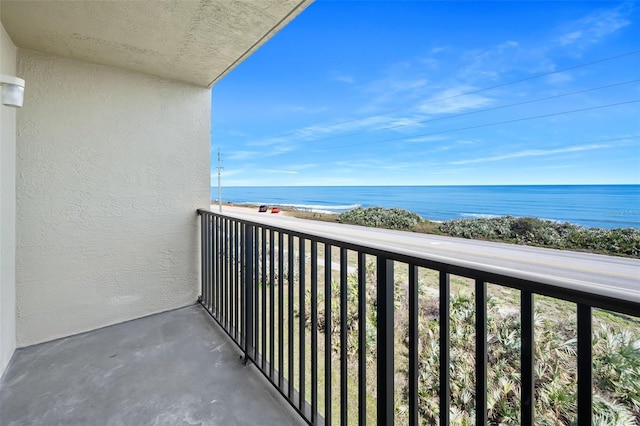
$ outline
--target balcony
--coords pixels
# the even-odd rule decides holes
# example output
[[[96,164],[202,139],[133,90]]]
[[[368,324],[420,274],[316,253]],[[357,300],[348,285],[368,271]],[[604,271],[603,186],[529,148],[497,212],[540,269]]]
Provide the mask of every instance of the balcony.
[[[86,333],[20,349],[16,353],[0,384],[0,422],[3,426],[26,425],[168,425],[191,424],[214,425],[294,425],[303,423],[277,393],[268,386],[256,369],[239,361],[240,352],[200,306],[191,306],[115,325]]]
[[[505,275],[488,267],[425,258],[328,236],[313,235],[200,210],[201,292],[198,304],[18,350],[0,384],[0,420],[3,425],[36,424],[117,424],[376,424],[459,424],[467,415],[476,424],[493,424],[499,406],[515,410],[518,424],[531,425],[539,421],[539,388],[543,381],[540,364],[545,336],[538,341],[540,319],[533,315],[539,305],[547,309],[556,302],[575,316],[575,338],[567,344],[575,349],[574,391],[566,405],[568,420],[582,426],[594,423],[595,383],[599,380],[594,365],[594,312],[604,309],[637,321],[640,303],[636,294],[620,294],[613,290],[589,289],[576,282],[556,282],[550,278]],[[495,365],[509,361],[505,336],[490,331],[496,317],[513,321],[519,332],[515,340],[517,377],[498,377]],[[466,366],[455,349],[461,335],[469,341],[472,359]],[[496,396],[490,383],[515,383],[514,388]],[[493,298],[515,298],[509,307],[496,312]],[[472,376],[467,388],[453,386],[464,369]],[[466,311],[467,325],[459,322],[462,304],[474,307]],[[458,296],[470,288],[471,301]],[[425,330],[433,333],[431,342],[425,341]],[[558,324],[559,335],[571,328]],[[465,414],[457,410],[461,404],[469,408]]]

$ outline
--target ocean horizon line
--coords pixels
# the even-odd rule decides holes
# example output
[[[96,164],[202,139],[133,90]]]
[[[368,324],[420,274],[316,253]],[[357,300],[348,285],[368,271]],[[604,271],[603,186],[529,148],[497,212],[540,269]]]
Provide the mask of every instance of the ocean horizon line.
[[[288,185],[222,185],[222,189],[227,188],[288,188],[293,187],[297,188],[302,187],[554,187],[603,186],[640,186],[640,183],[616,183],[614,184],[609,183],[605,184],[447,184],[443,185],[429,184],[396,184],[374,185]],[[210,189],[217,189],[218,185],[212,185]]]
[[[561,222],[568,222],[587,227],[616,228],[640,228],[640,184],[600,184],[594,185],[410,185],[314,186],[249,186],[225,187],[222,191],[222,201],[237,204],[247,204],[297,207],[307,210],[341,213],[357,206],[368,207],[401,208],[418,214],[422,217],[435,221],[453,220],[474,217],[489,217],[504,216],[541,218]],[[211,187],[211,200],[217,200],[217,188]]]

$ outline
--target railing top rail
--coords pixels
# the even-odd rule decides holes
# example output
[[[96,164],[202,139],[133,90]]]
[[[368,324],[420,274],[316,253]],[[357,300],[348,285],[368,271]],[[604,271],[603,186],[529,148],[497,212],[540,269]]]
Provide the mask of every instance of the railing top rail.
[[[307,239],[372,255],[384,257],[393,260],[470,278],[482,280],[486,282],[528,291],[539,294],[631,315],[640,316],[640,282],[637,290],[622,289],[572,279],[552,277],[548,275],[510,269],[438,255],[421,253],[410,249],[395,248],[391,249],[381,244],[360,241],[359,239],[334,236],[330,237],[292,226],[282,227],[263,222],[250,220],[229,214],[212,212],[205,209],[198,209],[197,213],[227,218],[252,226],[261,227]]]

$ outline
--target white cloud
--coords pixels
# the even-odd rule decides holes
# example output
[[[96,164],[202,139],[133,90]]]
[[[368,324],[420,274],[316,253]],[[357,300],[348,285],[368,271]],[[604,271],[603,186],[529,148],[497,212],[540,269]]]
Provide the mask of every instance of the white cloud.
[[[553,62],[549,59],[547,49],[540,47],[530,48],[522,45],[518,42],[509,40],[484,49],[474,49],[463,52],[461,56],[459,70],[455,75],[459,81],[472,82],[479,84],[486,85],[487,80],[498,81],[504,76],[515,71],[523,71],[529,73],[549,72],[555,69]]]
[[[350,75],[342,74],[333,74],[331,78],[336,81],[343,83],[349,84],[353,84],[355,81],[354,77]]]
[[[606,37],[616,32],[630,24],[631,22],[627,17],[630,11],[629,7],[624,5],[612,9],[596,11],[578,20],[568,23],[556,41],[561,46],[566,47],[571,46],[575,48],[584,48],[590,45],[599,43]]]
[[[266,173],[283,174],[298,174],[298,171],[289,170],[269,169],[260,169],[257,171]]]
[[[296,105],[280,105],[272,107],[276,111],[288,113],[296,113],[311,114],[315,114],[327,111],[329,109],[325,106],[320,106],[316,107],[312,106]]]
[[[563,46],[569,45],[574,43],[583,37],[583,35],[581,31],[574,31],[563,35],[558,39],[559,44]]]
[[[481,158],[453,161],[448,164],[459,165],[506,160],[511,159],[544,156],[593,150],[609,148],[612,146],[611,145],[601,144],[590,144],[588,145],[577,146],[547,150],[528,150],[516,152],[500,155]]]
[[[406,138],[405,142],[414,143],[426,143],[437,142],[450,139],[449,137],[443,136],[433,135],[431,136],[424,136],[407,139]]]
[[[550,76],[545,77],[546,82],[549,84],[556,86],[561,85],[572,82],[574,81],[574,77],[568,72],[561,72],[563,73],[559,73],[548,75]]]
[[[423,113],[430,114],[456,113],[486,106],[492,103],[492,99],[486,96],[478,94],[464,94],[475,91],[475,87],[465,86],[462,85],[444,90],[419,103],[418,109]]]
[[[331,123],[309,126],[295,131],[288,137],[298,140],[310,141],[334,136],[339,138],[341,134],[350,135],[354,133],[363,133],[388,129],[402,131],[423,127],[420,116],[392,116],[375,115],[351,120],[339,121]]]
[[[257,158],[261,155],[261,152],[257,151],[241,150],[237,151],[233,151],[227,154],[226,155],[227,158],[231,160],[238,160],[242,161],[250,159]]]
[[[244,150],[232,151],[225,157],[231,160],[244,161],[252,159],[256,159],[281,155],[295,150],[297,147],[284,144],[270,146],[268,149],[260,150]]]

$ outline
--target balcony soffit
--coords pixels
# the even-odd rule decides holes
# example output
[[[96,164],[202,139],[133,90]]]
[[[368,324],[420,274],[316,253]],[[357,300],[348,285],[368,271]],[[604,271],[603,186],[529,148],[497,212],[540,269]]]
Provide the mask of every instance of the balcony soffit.
[[[1,0],[0,5],[0,17],[7,32],[17,47],[99,64],[122,68],[205,87],[210,87],[235,66],[247,57],[309,5],[314,0],[252,0],[92,1],[17,1]]]

